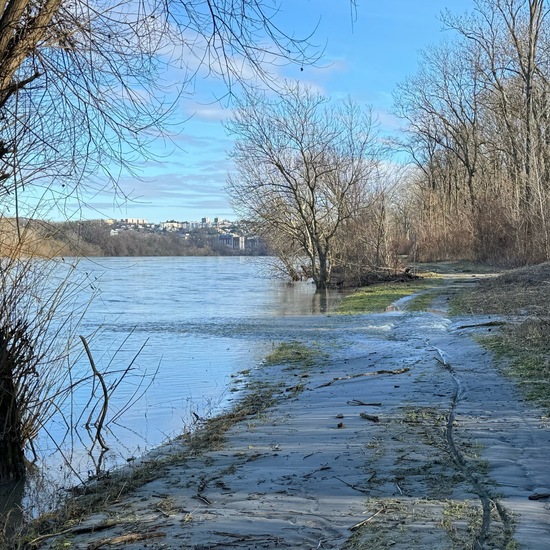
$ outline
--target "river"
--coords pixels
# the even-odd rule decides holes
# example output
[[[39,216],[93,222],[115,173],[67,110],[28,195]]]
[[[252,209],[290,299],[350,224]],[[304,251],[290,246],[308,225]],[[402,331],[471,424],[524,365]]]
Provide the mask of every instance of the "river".
[[[270,276],[270,258],[218,257],[184,257],[164,258],[142,257],[138,258],[99,258],[81,261],[77,269],[86,274],[98,296],[88,305],[80,330],[85,336],[100,331],[87,339],[98,369],[120,372],[131,364],[132,368],[110,399],[105,441],[110,450],[102,457],[101,470],[107,470],[131,460],[192,426],[194,413],[201,417],[223,410],[235,395],[228,389],[239,372],[257,367],[277,342],[294,336],[292,326],[304,317],[329,312],[342,296],[336,293],[317,294],[312,283],[289,284]],[[75,472],[65,477],[65,484],[85,478],[96,469],[99,447],[95,447],[92,461],[86,451],[91,439],[81,423],[69,431],[63,421],[58,418],[52,421],[38,442],[42,470],[57,478],[62,467],[58,443]],[[80,414],[78,408],[89,400],[89,387],[78,393],[72,405],[75,417]],[[90,372],[88,360],[82,356],[74,372]],[[121,376],[116,373],[106,380],[111,383]]]

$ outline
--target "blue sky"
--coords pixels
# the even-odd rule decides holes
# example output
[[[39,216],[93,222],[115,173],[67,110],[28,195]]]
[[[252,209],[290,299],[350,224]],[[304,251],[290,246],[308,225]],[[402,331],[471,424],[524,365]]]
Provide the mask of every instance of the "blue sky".
[[[317,26],[312,42],[324,47],[324,56],[318,67],[283,67],[278,69],[278,78],[298,79],[328,96],[336,98],[349,95],[359,103],[372,106],[384,132],[397,132],[400,122],[392,114],[392,93],[399,82],[416,71],[419,50],[453,35],[443,29],[438,17],[446,9],[459,15],[472,9],[474,0],[360,0],[354,20],[348,0],[281,0],[280,24],[289,32],[295,31],[298,36],[306,35]],[[214,101],[223,89],[217,81],[200,78],[193,98],[182,101],[176,115],[182,120],[188,119],[174,144],[157,143],[155,150],[160,157],[158,161],[142,163],[140,179],[124,176],[120,184],[125,193],[134,199],[114,208],[113,196],[108,193],[99,193],[81,213],[86,218],[111,217],[116,218],[137,217],[156,222],[170,219],[194,221],[204,217],[235,218],[223,188],[232,166],[226,155],[232,144],[223,127],[222,120],[229,115],[228,109]]]

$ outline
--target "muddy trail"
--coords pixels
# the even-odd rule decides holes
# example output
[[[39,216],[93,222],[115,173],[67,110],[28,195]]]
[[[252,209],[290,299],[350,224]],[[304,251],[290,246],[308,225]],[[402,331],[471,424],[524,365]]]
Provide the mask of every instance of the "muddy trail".
[[[448,280],[428,312],[391,311],[384,314],[287,319],[279,340],[292,339],[317,348],[319,355],[314,364],[265,365],[249,373],[241,384],[276,387],[276,403],[230,427],[221,444],[196,449],[183,437],[147,456],[138,467],[155,469],[155,479],[70,526],[35,539],[34,547],[98,549],[117,545],[129,549],[328,548],[355,549],[545,549],[550,547],[550,468],[550,423],[541,411],[523,402],[513,383],[501,376],[491,355],[476,343],[475,336],[486,334],[506,320],[491,316],[450,318],[446,312],[448,297],[456,288],[476,280],[472,277]],[[275,331],[272,326],[257,329]]]

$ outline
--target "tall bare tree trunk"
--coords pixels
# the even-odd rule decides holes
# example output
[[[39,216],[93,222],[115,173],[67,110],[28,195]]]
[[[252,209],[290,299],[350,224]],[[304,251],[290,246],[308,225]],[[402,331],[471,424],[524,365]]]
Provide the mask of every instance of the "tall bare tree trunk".
[[[317,289],[321,290],[327,288],[329,283],[329,278],[328,261],[327,254],[323,251],[319,251],[318,257],[319,259],[319,265],[318,276],[315,281]]]

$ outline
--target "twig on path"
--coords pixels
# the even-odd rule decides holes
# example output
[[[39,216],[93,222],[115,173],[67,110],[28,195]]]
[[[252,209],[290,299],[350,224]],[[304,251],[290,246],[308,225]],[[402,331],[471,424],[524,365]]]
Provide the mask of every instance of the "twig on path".
[[[334,476],[334,479],[336,479],[339,481],[340,481],[349,487],[355,490],[364,494],[370,494],[370,491],[361,488],[355,485],[351,484],[350,484],[344,480],[336,476]]]
[[[131,533],[99,540],[88,544],[87,550],[97,550],[106,545],[110,545],[110,546],[129,543],[133,542],[137,542],[154,538],[166,537],[166,533],[162,532],[150,532],[148,533]]]
[[[341,381],[353,379],[366,376],[382,375],[387,374],[393,375],[402,374],[410,371],[410,367],[405,367],[405,368],[393,370],[388,370],[384,369],[376,371],[362,373],[340,377],[335,377],[330,381],[326,383],[316,387],[316,389],[329,386],[333,383],[337,381]]]
[[[199,500],[205,504],[209,506],[212,506],[212,502],[206,497],[198,493],[199,494],[194,495],[192,498]]]
[[[331,467],[327,465],[329,464],[325,464],[320,467],[308,473],[303,476],[305,479],[309,479],[310,477],[316,473],[321,471],[325,471],[331,469]]]
[[[352,531],[356,530],[369,522],[375,517],[381,513],[385,510],[385,508],[381,508],[381,509],[372,515],[368,518],[350,527],[349,530]]]
[[[369,403],[365,402],[355,399],[349,401],[346,403],[350,405],[363,406],[371,406],[378,407],[382,406],[382,402],[373,402]]]
[[[209,549],[220,547],[224,549],[224,550],[230,547],[243,548],[242,543],[252,543],[250,542],[260,543],[263,548],[265,544],[270,544],[269,548],[277,547],[281,546],[284,541],[279,537],[273,535],[267,534],[248,535],[233,533],[222,531],[213,531],[213,534],[218,536],[225,537],[226,540],[219,543],[212,543],[208,545]],[[246,548],[250,548],[250,544],[247,544]],[[255,543],[254,548],[258,547]]]
[[[361,412],[360,415],[361,418],[377,423],[380,421],[379,417],[375,415],[371,415],[364,412]]]

